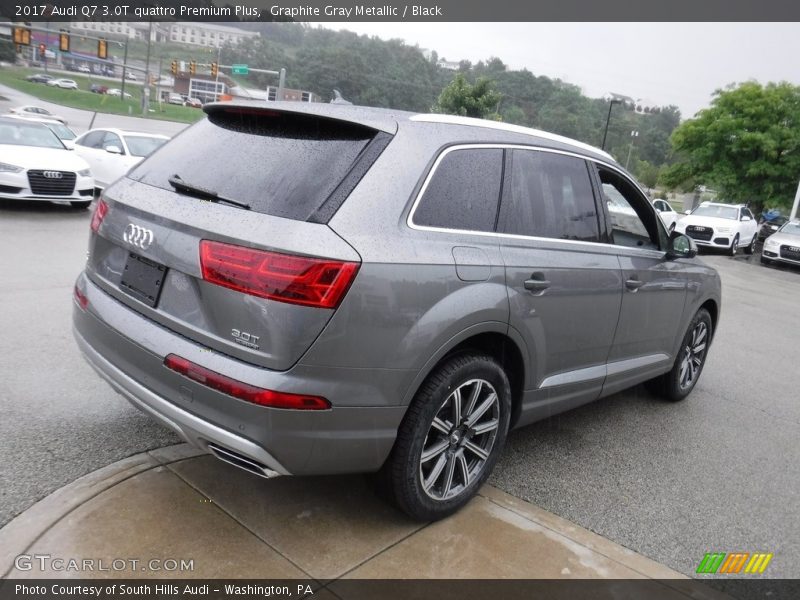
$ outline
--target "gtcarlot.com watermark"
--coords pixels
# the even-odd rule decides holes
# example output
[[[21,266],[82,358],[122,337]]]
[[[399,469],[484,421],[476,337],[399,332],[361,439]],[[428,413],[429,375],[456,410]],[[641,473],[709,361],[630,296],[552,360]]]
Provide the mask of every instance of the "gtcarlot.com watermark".
[[[90,573],[97,572],[194,572],[194,559],[154,558],[147,559],[133,558],[90,558],[56,557],[49,554],[22,554],[15,557],[15,566],[17,570],[24,571]]]

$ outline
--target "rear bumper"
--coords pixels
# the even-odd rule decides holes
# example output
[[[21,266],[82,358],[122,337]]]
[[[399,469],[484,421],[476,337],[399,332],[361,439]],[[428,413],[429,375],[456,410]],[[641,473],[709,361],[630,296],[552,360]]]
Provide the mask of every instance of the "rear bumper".
[[[260,467],[261,475],[267,477],[290,474],[279,462],[261,447],[248,440],[214,425],[180,408],[154,393],[128,376],[104,358],[74,328],[73,332],[79,348],[87,361],[101,377],[107,381],[113,389],[138,408],[177,433],[189,443],[210,453],[217,454],[220,448],[228,449],[248,459],[255,468]]]
[[[286,372],[276,372],[246,364],[203,347],[153,322],[115,300],[81,274],[76,285],[89,300],[86,311],[74,304],[73,329],[78,346],[89,363],[113,388],[135,406],[175,431],[190,443],[227,461],[263,476],[332,474],[375,471],[383,464],[392,447],[406,407],[387,405],[387,396],[393,393],[401,397],[396,376],[381,370],[357,370],[305,367],[298,365]],[[213,370],[260,387],[288,392],[299,391],[328,398],[334,406],[329,410],[287,410],[262,407],[232,397],[202,385],[165,367],[163,358],[171,352]],[[348,399],[375,398],[372,406],[346,406]]]

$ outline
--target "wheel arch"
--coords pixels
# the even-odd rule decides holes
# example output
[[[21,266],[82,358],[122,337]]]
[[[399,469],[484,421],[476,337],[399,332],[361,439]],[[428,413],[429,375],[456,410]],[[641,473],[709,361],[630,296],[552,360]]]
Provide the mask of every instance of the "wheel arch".
[[[409,387],[403,399],[403,405],[409,405],[428,376],[443,362],[454,356],[471,351],[484,353],[495,359],[503,368],[508,376],[512,394],[512,410],[510,422],[510,428],[514,427],[520,413],[527,372],[525,365],[524,341],[516,331],[503,323],[485,323],[470,327],[452,338],[435,353],[425,364]]]

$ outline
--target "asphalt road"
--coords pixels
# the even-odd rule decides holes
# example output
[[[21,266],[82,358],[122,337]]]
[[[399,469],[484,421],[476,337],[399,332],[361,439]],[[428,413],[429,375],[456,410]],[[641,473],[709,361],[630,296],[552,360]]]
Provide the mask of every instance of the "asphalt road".
[[[797,370],[800,313],[800,269],[764,267],[754,258],[703,254],[702,259],[717,268],[722,276],[723,300],[721,321],[702,376],[691,396],[676,405],[655,399],[641,386],[512,433],[491,481],[496,486],[691,576],[706,552],[761,551],[775,553],[766,573],[769,577],[800,578],[800,399]]]

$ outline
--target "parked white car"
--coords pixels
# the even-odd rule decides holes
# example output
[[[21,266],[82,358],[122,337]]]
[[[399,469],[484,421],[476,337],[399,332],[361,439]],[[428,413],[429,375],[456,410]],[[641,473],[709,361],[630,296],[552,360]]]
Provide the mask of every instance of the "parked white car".
[[[653,200],[653,204],[662,220],[669,232],[672,232],[677,221],[681,216],[677,211],[675,211],[667,201],[663,199],[658,198]]]
[[[761,262],[768,265],[774,261],[800,266],[800,221],[795,220],[787,222],[775,233],[770,236],[765,240],[761,257]]]
[[[731,256],[735,255],[739,248],[743,248],[748,255],[753,253],[757,237],[757,224],[750,210],[740,204],[731,204],[704,202],[694,210],[690,212],[676,223],[675,230],[692,238],[698,246],[726,249]]]
[[[42,107],[33,105],[26,105],[14,108],[9,110],[9,113],[23,117],[38,118],[44,118],[56,120],[61,122],[67,125],[67,120],[63,117],[52,113],[48,110]]]
[[[118,97],[122,96],[123,92],[119,89],[117,88],[112,88],[105,91],[108,96]],[[124,92],[124,96],[127,100],[133,96],[127,92]]]
[[[94,192],[94,181],[87,162],[67,149],[53,132],[43,124],[28,120],[9,117],[0,117],[0,198],[11,200],[32,200],[67,201],[77,208],[87,208],[91,203]]]
[[[48,86],[58,87],[64,89],[69,89],[78,90],[78,83],[71,79],[67,79],[61,78],[59,79],[54,79],[47,82]]]
[[[125,131],[113,128],[100,128],[91,130],[78,137],[74,142],[74,152],[88,162],[95,178],[95,186],[101,189],[105,188],[166,142],[171,138],[162,135]]]

